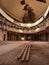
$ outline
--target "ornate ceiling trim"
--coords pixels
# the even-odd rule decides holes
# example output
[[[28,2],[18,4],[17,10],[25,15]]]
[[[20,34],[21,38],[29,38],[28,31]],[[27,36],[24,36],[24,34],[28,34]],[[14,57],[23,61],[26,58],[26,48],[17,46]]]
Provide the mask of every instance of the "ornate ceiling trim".
[[[47,16],[42,23],[39,24],[33,27],[29,27],[28,29],[28,27],[24,27],[14,24],[13,23],[13,22],[8,21],[5,17],[1,16],[0,18],[0,22],[1,22],[6,25],[3,25],[3,27],[0,27],[8,31],[11,31],[19,33],[26,33],[24,34],[28,33],[26,34],[31,34],[39,32],[46,29],[49,25],[49,15],[47,15]]]
[[[2,14],[6,19],[12,23],[15,23],[12,25],[16,24],[16,28],[15,31],[21,33],[25,33],[29,34],[32,33],[36,33],[40,31],[45,30],[49,25],[49,16],[47,20],[46,18],[49,12],[49,5],[44,15],[42,16],[44,17],[42,17],[37,21],[33,24],[31,24],[19,23],[12,18],[10,17],[0,8],[0,14]]]
[[[0,13],[8,20],[20,26],[27,27],[32,27],[37,25],[41,23],[44,19],[44,17],[45,19],[49,11],[49,5],[44,15],[38,20],[34,23],[21,23],[16,21],[5,13],[2,9],[1,7],[0,9]]]

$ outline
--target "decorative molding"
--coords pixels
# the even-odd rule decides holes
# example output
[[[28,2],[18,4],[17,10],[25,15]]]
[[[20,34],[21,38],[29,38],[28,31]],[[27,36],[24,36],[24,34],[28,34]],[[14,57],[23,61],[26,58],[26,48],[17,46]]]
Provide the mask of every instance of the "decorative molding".
[[[1,14],[8,20],[14,23],[20,25],[18,26],[28,27],[32,27],[37,25],[41,23],[44,19],[45,18],[46,18],[47,15],[49,11],[49,5],[44,15],[43,16],[43,17],[42,17],[34,23],[21,23],[16,21],[5,13],[0,7],[0,14]]]
[[[34,33],[38,32],[45,29],[45,28],[49,26],[49,25],[46,24],[49,24],[49,21],[48,23],[49,19],[49,15],[45,20],[44,18],[44,21],[39,24],[35,26],[31,27],[27,28],[29,27],[25,27],[17,25],[12,22],[9,21],[3,17],[0,16],[0,28],[3,29],[7,31],[11,31],[19,33],[28,33],[26,34]]]

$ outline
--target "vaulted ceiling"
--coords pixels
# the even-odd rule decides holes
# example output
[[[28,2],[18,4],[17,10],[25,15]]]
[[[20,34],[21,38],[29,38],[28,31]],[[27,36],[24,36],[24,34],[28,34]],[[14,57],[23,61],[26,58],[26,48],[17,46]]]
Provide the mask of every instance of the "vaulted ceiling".
[[[21,21],[22,21],[22,17],[24,16],[25,12],[23,9],[24,9],[24,5],[22,5],[19,3],[23,0],[0,0],[0,6],[6,13],[12,17]],[[42,16],[45,12],[49,4],[49,0],[46,0],[46,3],[40,2],[36,0],[25,0],[26,4],[27,4],[32,8],[34,13],[35,13],[35,20],[39,19],[41,16],[42,18]]]

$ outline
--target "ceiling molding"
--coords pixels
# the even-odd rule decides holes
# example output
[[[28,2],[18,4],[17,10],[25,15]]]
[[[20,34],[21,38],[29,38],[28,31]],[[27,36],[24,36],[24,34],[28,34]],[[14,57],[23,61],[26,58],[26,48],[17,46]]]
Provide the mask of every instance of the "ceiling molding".
[[[38,20],[34,23],[21,23],[16,21],[12,18],[6,14],[7,13],[3,11],[1,7],[0,10],[0,14],[1,14],[8,20],[14,23],[14,21],[16,25],[17,24],[24,27],[32,27],[37,25],[41,23],[44,19],[44,17],[45,19],[49,11],[49,5],[44,15]]]

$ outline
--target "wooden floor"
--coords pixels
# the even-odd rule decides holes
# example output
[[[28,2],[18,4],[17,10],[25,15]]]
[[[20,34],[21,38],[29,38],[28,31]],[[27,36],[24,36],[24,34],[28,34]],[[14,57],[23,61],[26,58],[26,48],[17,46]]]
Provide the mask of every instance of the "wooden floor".
[[[0,45],[0,65],[49,65],[49,42],[31,42],[31,41],[28,41],[28,42],[21,42],[20,40],[19,42],[6,42],[7,44],[5,44],[5,42],[1,42],[2,43],[2,45]],[[2,49],[2,48],[4,48]],[[3,44],[4,43],[4,44]],[[19,44],[18,44],[19,43]],[[5,50],[6,49],[6,50]],[[6,52],[5,52],[6,51]]]

